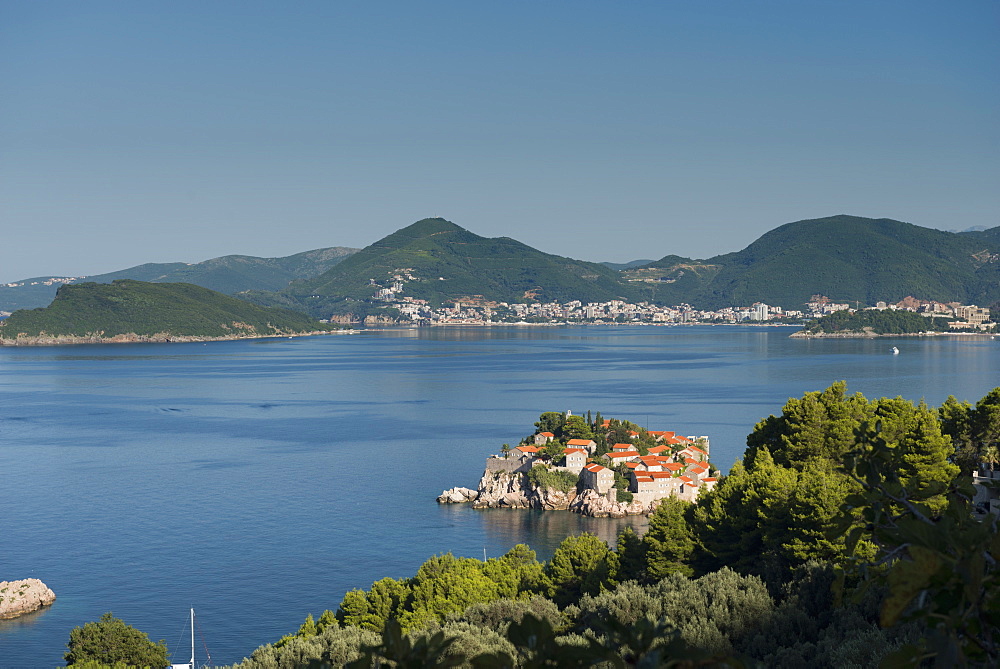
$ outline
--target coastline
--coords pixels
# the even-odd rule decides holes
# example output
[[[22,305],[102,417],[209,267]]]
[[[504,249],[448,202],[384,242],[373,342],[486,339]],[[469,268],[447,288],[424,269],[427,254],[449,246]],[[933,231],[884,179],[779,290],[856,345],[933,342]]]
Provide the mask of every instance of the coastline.
[[[167,333],[158,333],[151,335],[139,335],[135,333],[127,333],[106,337],[102,334],[94,333],[87,335],[43,335],[8,338],[0,338],[0,347],[47,346],[58,346],[100,344],[172,343],[186,343],[228,341],[255,339],[279,339],[341,334],[353,334],[360,331],[353,329],[345,330],[322,330],[294,333],[259,335],[229,335],[216,337],[187,335],[174,335]]]
[[[789,338],[812,339],[823,339],[827,338],[842,339],[906,338],[911,337],[938,337],[942,336],[955,337],[994,338],[995,334],[983,332],[937,332],[929,331],[917,333],[880,333],[857,331],[808,333],[803,330],[790,334]]]

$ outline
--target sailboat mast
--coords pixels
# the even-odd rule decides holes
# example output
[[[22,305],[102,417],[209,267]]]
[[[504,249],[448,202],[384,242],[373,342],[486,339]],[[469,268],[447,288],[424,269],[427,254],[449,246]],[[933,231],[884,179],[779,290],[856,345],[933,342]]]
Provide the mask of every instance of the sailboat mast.
[[[191,645],[191,658],[190,665],[192,669],[195,669],[195,646],[194,623],[194,619],[195,613],[193,608],[191,608],[190,611]]]

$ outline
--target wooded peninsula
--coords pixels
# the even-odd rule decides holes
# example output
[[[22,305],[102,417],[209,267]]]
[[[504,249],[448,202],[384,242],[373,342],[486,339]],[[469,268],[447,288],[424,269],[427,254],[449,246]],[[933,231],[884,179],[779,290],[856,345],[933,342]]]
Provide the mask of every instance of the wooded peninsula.
[[[972,405],[950,398],[938,409],[899,398],[868,399],[840,384],[787,401],[780,414],[761,419],[748,437],[745,455],[714,488],[704,488],[692,503],[670,495],[658,503],[643,537],[624,529],[613,547],[590,534],[566,538],[548,561],[540,561],[528,546],[518,545],[502,556],[483,561],[446,554],[432,557],[410,578],[385,578],[347,593],[337,609],[307,617],[299,630],[257,650],[238,667],[369,666],[582,667],[603,663],[616,667],[780,666],[784,667],[957,666],[993,667],[1000,661],[1000,543],[995,469],[1000,445],[1000,387]]]

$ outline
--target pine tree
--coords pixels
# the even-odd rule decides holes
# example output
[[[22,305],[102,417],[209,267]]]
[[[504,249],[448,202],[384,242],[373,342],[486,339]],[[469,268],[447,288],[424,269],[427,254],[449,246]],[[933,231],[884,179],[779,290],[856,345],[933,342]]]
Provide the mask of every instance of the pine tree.
[[[619,583],[631,580],[641,581],[646,579],[646,550],[643,541],[632,527],[627,526],[619,533],[616,548],[618,559],[618,571],[615,578]]]
[[[693,575],[694,571],[689,563],[695,547],[695,542],[685,516],[691,508],[691,504],[674,497],[668,497],[661,502],[649,519],[649,528],[642,540],[646,561],[646,571],[651,579],[659,580],[671,574]]]

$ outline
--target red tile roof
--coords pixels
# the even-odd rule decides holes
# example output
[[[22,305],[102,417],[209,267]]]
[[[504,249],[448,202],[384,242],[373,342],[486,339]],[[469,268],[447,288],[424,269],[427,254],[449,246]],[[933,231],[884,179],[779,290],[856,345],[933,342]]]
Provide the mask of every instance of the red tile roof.
[[[585,439],[572,439],[567,442],[567,445],[572,446],[588,446],[594,443],[593,440]]]
[[[617,452],[611,453],[606,454],[606,457],[614,459],[618,458],[629,457],[635,457],[639,456],[638,451],[621,451]]]

